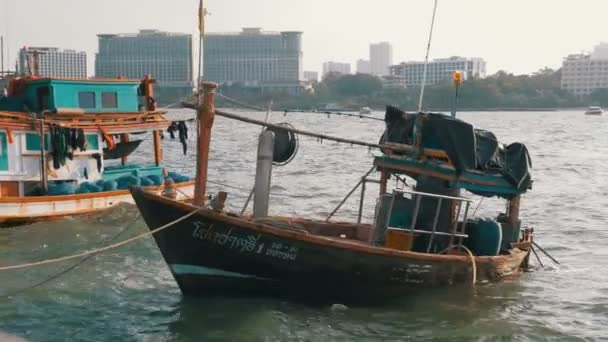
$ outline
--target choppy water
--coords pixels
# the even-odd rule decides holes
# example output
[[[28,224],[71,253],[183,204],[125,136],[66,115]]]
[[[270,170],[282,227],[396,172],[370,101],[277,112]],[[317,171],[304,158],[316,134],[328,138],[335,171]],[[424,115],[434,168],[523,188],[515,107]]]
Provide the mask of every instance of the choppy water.
[[[265,298],[209,298],[195,299],[182,297],[153,241],[149,239],[92,258],[57,279],[32,289],[28,288],[71,266],[74,262],[22,271],[0,273],[0,330],[36,341],[197,341],[220,340],[265,341],[399,340],[439,338],[447,340],[545,340],[596,340],[608,338],[608,231],[608,117],[587,117],[578,112],[523,113],[465,113],[460,116],[480,127],[494,131],[503,142],[519,141],[528,144],[533,159],[534,189],[523,201],[522,218],[537,229],[537,240],[563,264],[556,268],[545,258],[548,269],[527,274],[513,281],[470,289],[458,288],[413,291],[411,295],[384,306],[346,308],[303,304]],[[370,167],[372,150],[302,138],[299,154],[290,165],[274,170],[272,212],[280,214],[324,217]],[[146,231],[133,206],[122,206],[106,213],[0,231],[0,264],[14,264],[69,254]],[[216,118],[210,174],[211,190],[219,190],[218,182],[249,189],[253,182],[257,135],[260,128]],[[289,121],[297,127],[376,142],[383,128],[381,122],[338,117],[273,114],[271,122]],[[186,172],[192,172],[193,156],[184,157],[177,142],[165,140],[167,164]],[[243,205],[247,190],[228,189],[231,209],[238,210]],[[340,217],[354,219],[358,207],[354,197],[340,213]],[[500,207],[500,201],[485,200],[479,213],[494,214]],[[369,185],[366,220],[370,219],[376,190]],[[187,116],[188,112],[174,111],[174,117]],[[262,118],[263,114],[248,114]]]

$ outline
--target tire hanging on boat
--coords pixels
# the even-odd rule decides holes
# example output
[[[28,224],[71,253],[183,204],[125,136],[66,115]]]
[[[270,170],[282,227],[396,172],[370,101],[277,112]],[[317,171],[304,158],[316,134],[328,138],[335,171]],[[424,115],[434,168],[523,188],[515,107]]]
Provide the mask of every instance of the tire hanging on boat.
[[[299,141],[298,137],[295,133],[284,130],[277,128],[266,128],[274,133],[274,143],[273,164],[279,166],[283,166],[289,164],[293,159],[296,155],[299,148]],[[281,123],[280,126],[284,126],[288,128],[294,129],[294,127],[287,123]]]

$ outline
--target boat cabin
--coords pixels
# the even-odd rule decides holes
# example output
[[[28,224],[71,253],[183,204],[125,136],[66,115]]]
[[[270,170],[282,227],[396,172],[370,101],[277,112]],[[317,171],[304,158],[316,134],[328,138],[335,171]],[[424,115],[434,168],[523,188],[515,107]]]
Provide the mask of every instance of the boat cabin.
[[[407,114],[395,108],[388,108],[386,117],[387,129],[383,139],[383,144],[411,146],[410,151],[400,152],[385,150],[383,155],[375,157],[374,164],[381,173],[380,192],[372,241],[374,245],[427,253],[443,253],[455,246],[465,246],[476,255],[498,255],[511,249],[511,244],[519,242],[521,227],[519,216],[519,206],[520,196],[531,188],[530,159],[525,146],[517,143],[506,146],[500,146],[491,132],[475,129],[469,123],[440,114]],[[507,200],[507,210],[496,218],[471,219],[471,200],[461,196],[462,189],[483,197],[499,197]],[[388,182],[391,178],[403,183],[405,177],[409,177],[415,185],[412,189],[388,190]]]
[[[32,112],[39,113],[43,112],[58,113],[85,113],[89,114],[102,113],[135,113],[147,110],[144,100],[147,96],[141,80],[105,79],[76,80],[39,78],[14,79],[9,85],[8,96],[0,102],[0,110],[19,112]]]
[[[160,132],[170,124],[163,116],[164,112],[157,111],[152,85],[155,81],[148,76],[143,80],[109,79],[56,79],[28,77],[13,79],[9,84],[7,97],[0,98],[0,197],[41,195],[41,185],[45,194],[61,194],[74,193],[82,183],[98,184],[96,190],[111,190],[116,185],[104,186],[103,182],[130,175],[136,177],[155,175],[155,184],[162,180],[162,157]],[[138,147],[146,133],[152,133],[154,138],[155,160],[151,165],[132,166],[126,165],[127,156]],[[121,160],[121,166],[108,171],[106,162],[112,159]]]

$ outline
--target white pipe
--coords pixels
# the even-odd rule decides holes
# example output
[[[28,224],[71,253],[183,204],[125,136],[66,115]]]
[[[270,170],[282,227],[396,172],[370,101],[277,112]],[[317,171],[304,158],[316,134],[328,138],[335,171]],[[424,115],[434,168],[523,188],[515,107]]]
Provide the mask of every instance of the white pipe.
[[[266,130],[260,134],[258,149],[255,184],[254,189],[254,217],[259,218],[268,216],[269,200],[271,181],[272,167],[274,147],[274,132]]]

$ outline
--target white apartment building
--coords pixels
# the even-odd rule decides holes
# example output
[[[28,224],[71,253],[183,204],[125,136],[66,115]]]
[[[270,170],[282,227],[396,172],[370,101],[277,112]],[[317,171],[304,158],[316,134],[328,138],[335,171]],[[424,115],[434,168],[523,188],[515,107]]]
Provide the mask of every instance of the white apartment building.
[[[463,80],[474,78],[484,78],[486,75],[486,62],[481,58],[467,58],[455,56],[450,58],[440,59],[436,59],[428,63],[427,68],[426,84],[434,84],[444,82],[452,79],[454,72],[459,71],[463,73]],[[424,67],[424,62],[405,62],[390,67],[390,76],[399,77],[409,86],[420,86],[422,83]]]
[[[304,71],[303,76],[304,74],[304,80],[310,82],[318,82],[319,80],[319,73],[316,71]]]
[[[30,71],[34,73],[32,62],[28,65],[28,56],[38,55],[39,76],[43,77],[60,78],[87,78],[87,59],[86,52],[82,51],[68,50],[62,50],[58,48],[50,47],[24,47],[19,51],[18,74],[29,74]]]
[[[327,62],[323,63],[323,76],[325,76],[330,73],[334,73],[349,74],[351,73],[351,67],[350,63],[346,63],[329,61],[330,62]]]
[[[575,54],[567,56],[564,60],[562,66],[562,71],[561,88],[570,92],[578,96],[586,96],[591,94],[595,89],[604,88],[608,88],[608,44],[602,43],[596,46],[593,53],[589,54]]]
[[[371,62],[368,60],[360,59],[357,61],[356,68],[356,72],[362,74],[371,74]]]
[[[393,63],[393,49],[391,44],[387,42],[382,42],[375,44],[371,44],[369,49],[370,55],[370,63],[371,73],[378,76],[382,76],[389,75],[389,68]]]

